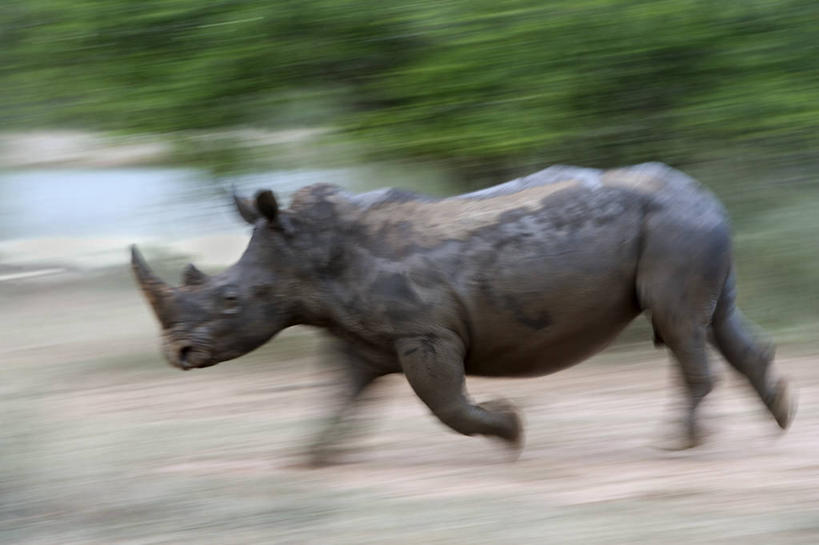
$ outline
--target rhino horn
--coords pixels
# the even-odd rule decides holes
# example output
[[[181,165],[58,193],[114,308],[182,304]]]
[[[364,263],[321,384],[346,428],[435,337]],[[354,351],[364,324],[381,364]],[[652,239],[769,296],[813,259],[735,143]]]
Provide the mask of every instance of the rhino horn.
[[[142,291],[148,300],[156,315],[161,324],[166,328],[171,324],[172,316],[173,289],[152,272],[139,251],[135,245],[131,245],[131,261],[132,269]]]
[[[192,286],[204,284],[209,277],[191,263],[187,265],[183,271],[182,278],[183,284],[187,286]]]

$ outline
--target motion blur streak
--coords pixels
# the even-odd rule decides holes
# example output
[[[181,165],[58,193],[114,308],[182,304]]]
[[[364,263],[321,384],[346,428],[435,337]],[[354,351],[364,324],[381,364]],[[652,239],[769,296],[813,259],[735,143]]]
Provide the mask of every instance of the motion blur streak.
[[[564,543],[568,544],[677,543],[812,544],[819,535],[819,483],[815,472],[819,418],[819,281],[819,181],[819,4],[813,0],[758,0],[753,2],[560,0],[366,2],[362,0],[226,0],[30,0],[0,5],[0,544],[162,543]],[[448,434],[417,401],[403,379],[388,376],[373,393],[378,402],[360,411],[336,466],[308,471],[299,450],[320,426],[337,375],[315,351],[320,340],[313,330],[294,328],[239,361],[185,374],[161,363],[155,325],[129,274],[127,245],[137,241],[157,275],[172,286],[187,261],[213,275],[238,259],[250,235],[231,207],[230,186],[245,196],[269,186],[286,205],[294,191],[313,182],[336,183],[355,192],[390,186],[441,196],[472,191],[561,163],[603,168],[663,161],[703,182],[724,203],[732,222],[739,304],[778,344],[777,365],[801,391],[800,413],[787,435],[777,439],[746,384],[712,357],[721,380],[702,408],[703,425],[712,432],[707,445],[675,456],[647,448],[675,428],[669,382],[677,379],[664,351],[650,350],[650,325],[638,320],[616,345],[593,361],[544,379],[521,381],[469,379],[469,391],[478,402],[504,394],[522,409],[529,433],[523,457],[513,464],[496,443]]]

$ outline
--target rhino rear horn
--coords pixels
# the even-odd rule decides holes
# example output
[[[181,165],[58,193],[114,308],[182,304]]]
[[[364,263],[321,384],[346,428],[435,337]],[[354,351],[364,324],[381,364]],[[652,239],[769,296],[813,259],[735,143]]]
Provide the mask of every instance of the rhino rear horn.
[[[131,245],[131,266],[138,283],[141,289],[154,311],[159,321],[165,328],[169,327],[172,321],[173,313],[172,305],[173,303],[173,289],[152,272],[139,251],[135,245]]]
[[[182,280],[184,285],[188,286],[192,286],[204,284],[207,280],[207,275],[201,271],[191,263],[186,266],[182,274]]]

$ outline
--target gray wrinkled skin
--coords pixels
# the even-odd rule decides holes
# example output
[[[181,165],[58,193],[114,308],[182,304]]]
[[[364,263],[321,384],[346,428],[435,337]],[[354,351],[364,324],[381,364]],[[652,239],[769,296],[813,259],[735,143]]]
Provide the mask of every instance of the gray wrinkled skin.
[[[211,278],[190,266],[185,270],[183,287],[171,288],[152,275],[134,247],[133,264],[138,280],[163,326],[164,353],[171,364],[183,369],[209,366],[255,349],[286,327],[302,323],[326,329],[337,341],[333,357],[343,364],[347,379],[338,409],[313,448],[313,462],[323,462],[333,427],[365,387],[384,374],[403,373],[416,393],[442,422],[461,434],[497,436],[519,447],[523,432],[515,409],[506,402],[475,405],[465,392],[464,376],[528,377],[548,374],[576,364],[602,349],[640,313],[648,314],[655,331],[655,343],[666,345],[678,363],[689,399],[682,446],[693,446],[701,440],[694,411],[712,387],[705,346],[710,341],[735,369],[745,376],[783,429],[791,422],[792,410],[785,381],[773,374],[773,348],[755,339],[735,304],[730,235],[725,212],[713,195],[687,176],[665,165],[652,163],[608,171],[558,166],[485,190],[445,199],[435,199],[390,189],[355,196],[331,185],[312,185],[297,192],[288,210],[281,210],[271,192],[260,192],[254,202],[236,198],[239,213],[255,227],[247,249],[237,264]]]

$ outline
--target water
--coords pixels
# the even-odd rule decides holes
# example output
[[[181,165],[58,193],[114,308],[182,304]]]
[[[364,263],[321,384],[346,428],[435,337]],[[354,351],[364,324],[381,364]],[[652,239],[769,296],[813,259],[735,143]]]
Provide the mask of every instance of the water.
[[[124,250],[131,242],[171,248],[192,245],[192,253],[202,253],[212,261],[221,262],[236,254],[247,237],[247,226],[235,212],[230,195],[231,187],[235,187],[240,194],[251,195],[260,188],[271,188],[285,201],[294,190],[319,180],[354,187],[354,173],[349,170],[284,171],[214,180],[195,170],[178,168],[124,169],[98,170],[57,169],[20,171],[0,174],[0,267],[11,265],[21,266],[62,264],[78,267],[88,267],[112,264],[123,260]],[[217,246],[209,257],[202,247]]]
[[[234,184],[241,194],[251,195],[259,188],[271,188],[285,200],[293,190],[319,180],[350,186],[352,173],[345,170],[276,172],[212,181],[193,169],[114,169],[110,170],[33,170],[0,175],[0,240],[46,237],[151,236],[174,238],[198,235],[205,233],[236,231],[244,226],[234,211],[230,196],[230,189]]]
[[[226,264],[236,259],[247,241],[248,229],[234,209],[230,193],[233,186],[242,195],[252,196],[259,188],[273,189],[285,206],[294,190],[316,182],[336,184],[357,192],[391,185],[435,194],[445,190],[439,175],[423,171],[360,167],[361,168],[281,171],[214,179],[197,170],[180,168],[59,169],[28,170],[0,173],[0,275],[11,266],[18,268],[67,266],[83,268],[121,263],[128,245],[135,242],[168,252],[191,254],[213,264]]]

